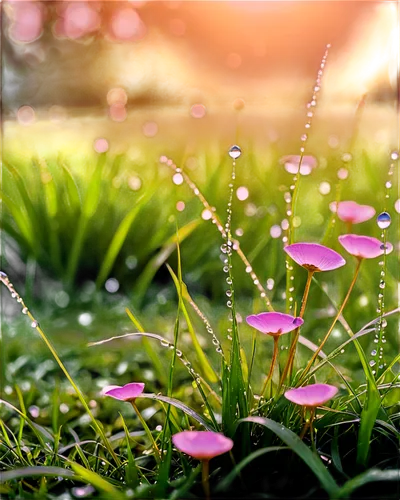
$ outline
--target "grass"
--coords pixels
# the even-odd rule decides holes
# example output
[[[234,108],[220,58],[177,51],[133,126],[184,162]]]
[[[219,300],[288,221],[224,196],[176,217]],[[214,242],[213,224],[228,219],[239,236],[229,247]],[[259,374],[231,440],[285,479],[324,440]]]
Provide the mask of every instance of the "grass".
[[[364,261],[348,303],[333,328],[331,323],[349,288],[357,262],[343,251],[336,237],[346,231],[340,220],[333,224],[328,202],[349,199],[374,205],[378,213],[386,208],[392,215],[392,223],[383,236],[398,246],[398,217],[392,209],[397,191],[396,175],[391,189],[385,187],[391,162],[388,151],[378,151],[359,141],[353,147],[351,160],[326,146],[326,137],[307,144],[319,159],[319,167],[309,176],[296,179],[294,201],[286,201],[294,178],[277,165],[285,149],[253,147],[249,141],[241,143],[243,154],[236,162],[236,178],[232,178],[231,161],[225,147],[200,153],[197,168],[178,148],[167,155],[179,159],[189,185],[175,186],[170,179],[174,173],[149,147],[134,166],[127,155],[92,154],[70,165],[64,156],[23,160],[9,153],[4,160],[2,229],[7,244],[2,267],[9,275],[0,278],[12,296],[4,295],[1,430],[0,465],[2,470],[0,492],[7,498],[99,497],[104,498],[204,498],[199,462],[173,448],[170,436],[184,429],[206,429],[222,432],[234,440],[233,452],[211,459],[209,477],[212,498],[283,498],[294,495],[298,498],[399,498],[400,382],[397,344],[399,260],[397,248],[379,266],[378,259]],[[290,335],[281,336],[279,363],[262,399],[260,394],[272,355],[272,342],[246,325],[245,316],[267,310],[266,299],[276,310],[298,314],[308,272],[285,259],[281,238],[272,238],[270,228],[288,219],[290,236],[295,241],[319,241],[345,255],[347,265],[337,270],[313,275],[293,371],[279,384],[287,362]],[[317,410],[313,433],[300,437],[307,415],[284,397],[284,388],[317,381],[339,386],[339,395]],[[146,382],[146,393],[135,402],[142,418],[136,417],[130,406],[100,394],[106,385],[134,382]],[[354,228],[356,233],[382,237],[374,219]],[[205,206],[215,206],[221,228],[200,216]],[[332,331],[315,365],[306,366],[331,326]],[[237,186],[247,186],[250,198],[241,202],[235,195]],[[120,287],[116,293],[106,293],[108,278],[116,278]],[[385,366],[374,368],[372,349],[377,349]],[[347,168],[349,178],[338,181],[337,170]],[[322,182],[328,182],[332,190],[324,196],[320,192]],[[184,212],[176,211],[177,201],[185,201]],[[154,453],[154,441],[161,452],[161,461]],[[18,256],[26,265],[15,268]],[[302,224],[296,228],[295,217],[300,217]],[[39,297],[33,284],[41,285]],[[380,299],[381,313],[375,312]]]

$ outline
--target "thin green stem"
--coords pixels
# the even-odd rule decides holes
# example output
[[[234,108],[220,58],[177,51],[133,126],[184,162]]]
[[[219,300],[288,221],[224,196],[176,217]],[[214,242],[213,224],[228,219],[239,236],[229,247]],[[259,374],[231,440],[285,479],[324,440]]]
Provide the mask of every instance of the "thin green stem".
[[[86,402],[80,390],[75,383],[64,365],[50,342],[47,338],[44,332],[30,312],[28,311],[27,316],[32,320],[32,324],[37,324],[36,329],[48,348],[61,369],[64,373],[66,377],[74,389],[79,399],[85,410],[91,419],[94,426],[96,430],[101,437],[107,449],[113,458],[119,468],[121,464],[118,457],[111,446],[111,445],[98,423]]]
[[[205,497],[206,500],[210,500],[210,496],[209,475],[209,461],[208,459],[204,459],[203,461],[202,459],[202,484]]]
[[[261,391],[260,396],[261,397],[263,396],[266,389],[268,383],[272,377],[273,371],[279,352],[278,341],[279,343],[279,335],[275,335],[273,336],[274,342],[273,357],[272,358],[269,372],[267,376]]]
[[[310,420],[309,418],[310,435],[312,444],[312,448],[315,453],[316,451],[316,445],[314,435],[314,429],[313,424],[315,416],[315,407],[312,407],[310,410]]]
[[[328,331],[320,345],[313,355],[302,374],[299,383],[300,384],[303,382],[306,375],[312,366],[318,355],[324,346],[343,311],[347,303],[355,284],[360,270],[361,264],[363,260],[362,258],[358,258],[356,269],[352,280],[346,295],[333,321],[331,326]]]
[[[297,344],[300,332],[300,327],[297,327],[294,334],[292,342],[290,348],[288,357],[280,382],[279,389],[283,384],[289,372],[292,373],[293,364],[296,351]],[[313,275],[315,271],[313,270],[308,270],[307,281],[304,290],[299,317],[302,318],[304,314],[306,306],[310,288]]]
[[[146,422],[143,418],[134,400],[131,400],[130,402],[140,421],[149,439],[152,444],[157,462],[160,463],[161,459],[160,451],[148,426]]]
[[[250,394],[250,384],[251,376],[254,364],[255,355],[256,351],[256,333],[254,330],[252,338],[252,342],[251,359],[248,372],[247,390],[247,394]]]

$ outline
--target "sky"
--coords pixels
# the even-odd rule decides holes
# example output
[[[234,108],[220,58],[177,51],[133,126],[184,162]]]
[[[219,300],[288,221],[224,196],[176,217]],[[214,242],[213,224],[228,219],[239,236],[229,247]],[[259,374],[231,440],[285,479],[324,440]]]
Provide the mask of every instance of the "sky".
[[[278,107],[291,96],[301,95],[312,84],[327,44],[331,44],[326,69],[324,88],[337,101],[359,99],[363,93],[369,92],[382,100],[394,98],[397,92],[398,50],[398,26],[396,2],[346,1],[258,1],[200,1],[172,2],[30,1],[6,2],[2,6],[6,29],[2,52],[3,80],[3,106],[6,114],[13,117],[20,106],[48,107],[56,105],[69,107],[98,108],[107,105],[106,97],[111,88],[121,88],[126,92],[128,103],[137,106],[191,105],[197,103],[222,106],[238,97],[256,106],[267,98],[270,105]]]

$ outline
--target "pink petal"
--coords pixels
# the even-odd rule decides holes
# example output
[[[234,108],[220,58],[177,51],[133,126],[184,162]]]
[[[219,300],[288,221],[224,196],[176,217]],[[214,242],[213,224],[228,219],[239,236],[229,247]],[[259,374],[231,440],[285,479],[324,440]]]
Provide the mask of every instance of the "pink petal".
[[[384,254],[384,250],[383,245],[381,241],[375,238],[366,236],[351,234],[348,234],[339,236],[339,241],[348,253],[360,258],[374,258]],[[386,254],[390,253],[393,249],[393,247],[390,243],[386,243]]]
[[[285,170],[290,173],[294,174],[298,173],[300,159],[300,155],[286,155],[279,160],[280,163],[284,165]],[[317,160],[312,156],[308,155],[304,155],[301,162],[300,171],[300,175],[308,175],[311,173],[312,169],[316,168],[317,164]]]
[[[336,212],[340,219],[346,222],[350,222],[354,224],[360,223],[366,221],[370,219],[374,216],[376,212],[374,208],[370,206],[366,205],[361,205],[353,201],[342,201],[338,203],[333,201],[329,206],[332,212]]]
[[[172,440],[175,446],[181,451],[197,459],[209,459],[227,452],[231,450],[233,446],[233,441],[222,434],[210,431],[183,431],[172,436]]]
[[[296,244],[289,245],[284,248],[285,252],[298,264],[306,268],[317,272],[333,270],[342,266],[346,263],[345,259],[339,254],[333,250],[322,245],[314,243],[294,243]]]
[[[290,390],[285,392],[285,397],[292,402],[299,405],[313,407],[320,406],[322,405],[334,397],[338,393],[338,388],[334,386],[326,384],[314,384]]]
[[[129,383],[123,386],[116,386],[111,389],[107,389],[104,393],[105,395],[110,396],[116,399],[124,401],[128,401],[133,400],[138,397],[143,393],[145,384],[143,383]]]
[[[290,332],[303,324],[304,322],[301,318],[282,313],[272,312],[267,312],[255,315],[251,315],[246,318],[247,323],[261,332],[267,334],[282,334]]]

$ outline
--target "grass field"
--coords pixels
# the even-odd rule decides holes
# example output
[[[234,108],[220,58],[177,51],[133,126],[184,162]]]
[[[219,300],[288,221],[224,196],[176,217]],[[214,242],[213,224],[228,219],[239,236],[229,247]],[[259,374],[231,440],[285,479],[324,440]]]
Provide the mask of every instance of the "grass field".
[[[363,115],[318,108],[306,141],[299,141],[306,119],[304,109],[287,110],[264,119],[263,109],[209,113],[198,121],[178,110],[131,115],[123,131],[113,124],[106,130],[104,117],[75,117],[59,128],[41,118],[30,128],[6,122],[2,180],[2,271],[2,322],[1,493],[6,498],[209,498],[208,481],[212,498],[365,498],[396,499],[399,493],[399,313],[398,308],[399,250],[398,162],[394,108],[367,104]],[[246,317],[270,309],[299,316],[308,272],[288,258],[282,247],[293,242],[317,242],[338,252],[347,260],[345,267],[313,275],[293,370],[283,380],[295,334],[281,335],[279,360],[262,396],[262,389],[272,360],[273,342],[246,323]],[[353,226],[350,232],[393,243],[393,252],[365,260],[342,315],[337,313],[349,289],[358,261],[337,240],[350,229],[330,211],[329,203],[350,199],[391,215],[391,225],[380,229],[375,218]],[[211,460],[209,479],[197,460],[172,447],[171,436],[184,429],[220,431],[234,440],[232,452]],[[315,382],[335,385],[340,391],[333,400],[319,406],[316,417],[284,398],[285,389]],[[139,419],[128,405],[101,394],[106,386],[145,382],[145,394],[137,399]],[[307,176],[294,176],[279,162],[284,155],[297,154],[302,143],[319,165]],[[329,357],[306,369],[313,352],[331,328],[331,333],[322,351]],[[158,134],[151,139],[143,135],[142,125],[149,120],[158,123]],[[94,139],[107,137],[110,151],[97,154],[92,148]],[[233,181],[230,148],[236,142],[241,148]],[[95,345],[88,344],[134,332],[138,334]],[[221,220],[223,236],[211,219],[212,212]]]

